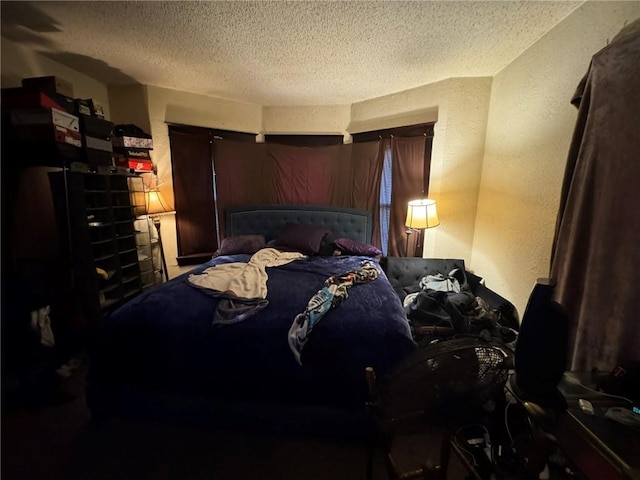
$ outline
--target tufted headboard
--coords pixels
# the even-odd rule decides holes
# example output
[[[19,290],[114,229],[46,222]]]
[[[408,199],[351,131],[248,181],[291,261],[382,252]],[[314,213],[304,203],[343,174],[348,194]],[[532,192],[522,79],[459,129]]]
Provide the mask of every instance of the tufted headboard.
[[[331,231],[334,237],[346,237],[371,244],[372,228],[372,216],[370,212],[349,208],[308,205],[258,205],[256,206],[233,207],[226,210],[226,237],[250,234],[263,234],[267,240],[276,238],[284,226],[288,223],[295,223],[315,225],[324,227]]]
[[[396,293],[402,298],[406,295],[405,288],[412,286],[417,286],[423,276],[440,273],[447,274],[455,268],[458,268],[466,272],[464,259],[432,259],[409,257],[384,257],[380,263]]]

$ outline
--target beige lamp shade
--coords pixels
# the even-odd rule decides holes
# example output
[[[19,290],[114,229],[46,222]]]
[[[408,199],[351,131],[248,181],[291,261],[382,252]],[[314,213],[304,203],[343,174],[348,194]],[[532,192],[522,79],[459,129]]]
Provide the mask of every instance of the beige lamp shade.
[[[173,213],[174,210],[168,204],[160,192],[156,190],[150,190],[147,194],[147,214],[152,215],[159,215],[167,213]]]
[[[421,199],[408,202],[407,215],[405,224],[408,228],[415,229],[422,229],[431,228],[439,225],[439,221],[436,206],[436,201],[431,199]]]

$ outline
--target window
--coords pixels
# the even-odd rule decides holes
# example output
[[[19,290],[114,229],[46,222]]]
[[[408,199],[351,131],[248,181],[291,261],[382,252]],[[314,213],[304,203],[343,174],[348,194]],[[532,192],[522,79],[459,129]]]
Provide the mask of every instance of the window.
[[[404,224],[406,212],[406,205],[409,200],[426,196],[428,192],[432,142],[433,138],[433,123],[426,123],[414,125],[367,132],[358,133],[353,135],[353,143],[368,142],[378,140],[382,141],[381,151],[384,156],[379,196],[379,209],[380,237],[381,249],[385,255],[395,256],[406,255],[407,250]],[[416,137],[425,136],[423,157],[415,148],[407,150],[406,142],[394,141],[393,138]],[[399,169],[394,173],[394,168]]]
[[[177,261],[179,265],[199,264],[211,258],[218,245],[217,224],[214,194],[214,174],[212,164],[213,153],[212,140],[217,137],[243,142],[255,143],[255,134],[211,129],[207,128],[172,124],[169,128],[174,196],[176,212],[176,227],[178,254]]]
[[[391,144],[386,141],[383,148],[384,156],[380,192],[380,226],[381,248],[384,255],[387,255],[389,238],[389,224],[391,208],[392,194],[392,179]]]

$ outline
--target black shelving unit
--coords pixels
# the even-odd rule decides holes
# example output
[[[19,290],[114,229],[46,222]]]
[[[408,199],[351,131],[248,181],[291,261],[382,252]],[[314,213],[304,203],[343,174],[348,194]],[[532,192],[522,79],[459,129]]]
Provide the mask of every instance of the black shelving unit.
[[[142,291],[142,283],[139,266],[134,225],[135,214],[130,195],[127,175],[89,173],[66,170],[49,174],[57,216],[61,232],[68,231],[63,242],[73,266],[75,288],[90,322],[94,324],[115,308]]]

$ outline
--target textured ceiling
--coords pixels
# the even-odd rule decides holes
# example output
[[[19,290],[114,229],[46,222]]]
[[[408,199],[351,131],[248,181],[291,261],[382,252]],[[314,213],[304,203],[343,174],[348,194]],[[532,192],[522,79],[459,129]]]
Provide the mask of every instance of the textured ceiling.
[[[2,35],[33,48],[37,51],[109,85],[139,83],[210,95],[262,105],[317,105],[348,104],[397,92],[451,77],[494,75],[583,2],[559,1],[376,1],[300,2],[278,1],[157,2],[2,2]]]

